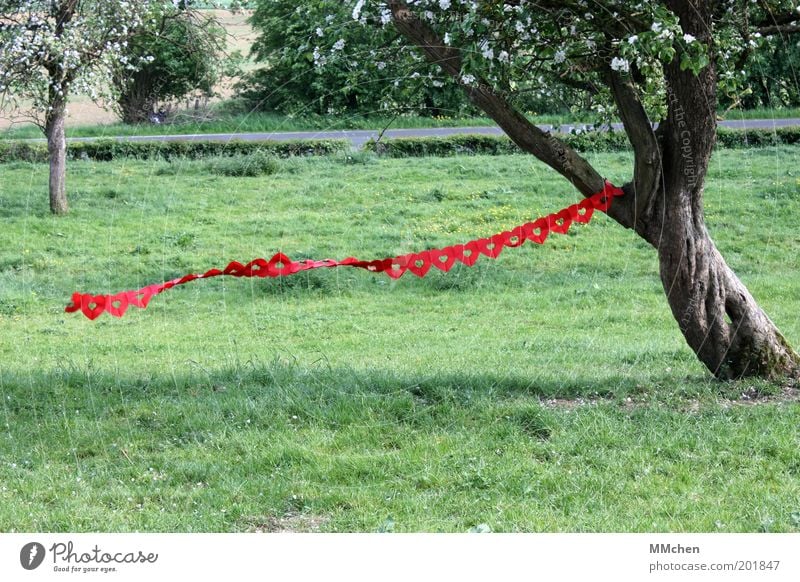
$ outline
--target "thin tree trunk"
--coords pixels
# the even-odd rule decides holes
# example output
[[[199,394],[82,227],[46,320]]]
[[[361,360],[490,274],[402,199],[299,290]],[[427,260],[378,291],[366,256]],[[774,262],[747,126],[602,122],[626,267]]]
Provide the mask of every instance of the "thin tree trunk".
[[[50,209],[53,214],[65,214],[69,211],[66,193],[66,149],[65,126],[66,109],[63,104],[56,104],[48,116],[45,129],[48,145],[50,169],[49,185]]]

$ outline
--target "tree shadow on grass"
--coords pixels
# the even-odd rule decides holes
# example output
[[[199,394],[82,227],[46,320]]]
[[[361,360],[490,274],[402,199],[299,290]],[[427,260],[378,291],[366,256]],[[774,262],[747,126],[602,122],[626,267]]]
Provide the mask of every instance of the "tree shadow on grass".
[[[86,409],[88,399],[93,399],[93,406],[107,407],[123,403],[128,406],[144,403],[207,399],[230,403],[239,400],[275,408],[329,406],[333,403],[411,401],[419,406],[471,407],[480,402],[526,399],[548,402],[596,401],[627,402],[629,398],[640,401],[667,401],[709,398],[736,398],[747,392],[752,397],[781,393],[781,386],[763,382],[719,382],[708,376],[650,378],[644,384],[641,378],[614,374],[598,377],[572,374],[562,377],[552,373],[538,378],[504,374],[473,374],[458,372],[445,374],[397,373],[380,369],[333,368],[323,361],[308,365],[280,360],[269,362],[249,362],[208,370],[198,365],[191,371],[177,374],[119,373],[70,365],[57,369],[26,372],[0,371],[0,383],[8,411],[47,415],[66,406]]]

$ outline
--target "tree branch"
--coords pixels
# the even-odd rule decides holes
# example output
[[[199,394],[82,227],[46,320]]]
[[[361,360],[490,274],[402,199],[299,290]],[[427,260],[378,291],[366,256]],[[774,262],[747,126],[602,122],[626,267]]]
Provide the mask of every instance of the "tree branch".
[[[756,30],[760,33],[764,36],[770,36],[778,34],[791,34],[800,33],[800,24],[794,23],[793,24],[775,25],[761,27]]]
[[[605,179],[583,158],[574,150],[557,138],[533,125],[528,119],[510,105],[507,99],[482,79],[476,79],[476,83],[466,84],[462,79],[462,63],[459,51],[446,45],[430,27],[416,16],[401,0],[389,0],[389,7],[397,30],[422,51],[430,62],[436,64],[461,85],[471,102],[490,116],[521,149],[532,154],[568,179],[586,197],[603,189]],[[610,215],[621,224],[629,228],[633,227],[633,213],[621,199],[611,209]]]
[[[634,180],[632,184],[635,201],[635,220],[638,229],[645,230],[649,220],[654,197],[659,188],[662,177],[662,158],[658,139],[634,85],[629,77],[625,77],[616,71],[609,70],[607,77],[611,91],[626,133],[634,149],[635,159]]]

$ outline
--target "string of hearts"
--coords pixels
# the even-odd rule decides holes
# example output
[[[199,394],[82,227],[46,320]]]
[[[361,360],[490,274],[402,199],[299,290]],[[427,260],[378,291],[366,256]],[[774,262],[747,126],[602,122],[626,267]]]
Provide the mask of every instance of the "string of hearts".
[[[122,317],[130,306],[146,308],[152,298],[166,290],[195,280],[222,276],[245,277],[283,277],[311,269],[340,267],[344,266],[360,268],[376,273],[381,272],[396,280],[408,271],[419,277],[424,277],[433,266],[447,273],[457,261],[469,266],[475,265],[481,255],[494,259],[500,255],[504,247],[512,248],[521,246],[527,240],[543,245],[550,233],[566,234],[573,222],[586,224],[590,221],[595,210],[607,211],[614,197],[624,195],[621,189],[606,181],[603,190],[565,209],[487,238],[476,239],[467,243],[371,261],[364,261],[351,257],[338,261],[332,259],[293,261],[282,253],[277,253],[269,260],[258,258],[244,265],[234,260],[222,270],[213,268],[202,274],[189,274],[177,279],[111,295],[99,295],[75,293],[65,311],[69,313],[80,311],[92,321],[105,312],[115,317]]]

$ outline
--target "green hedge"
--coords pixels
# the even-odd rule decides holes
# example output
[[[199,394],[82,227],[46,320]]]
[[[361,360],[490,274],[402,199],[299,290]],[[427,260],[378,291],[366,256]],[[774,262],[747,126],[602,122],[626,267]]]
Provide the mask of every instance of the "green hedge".
[[[104,140],[76,142],[68,142],[67,155],[69,160],[89,159],[99,161],[108,161],[119,158],[158,159],[186,158],[195,159],[213,156],[235,156],[252,154],[258,152],[281,157],[327,155],[351,150],[350,141],[338,140],[249,141],[232,141],[226,142],[204,141],[163,141],[143,142]],[[40,142],[0,141],[0,163],[12,161],[46,162],[48,158],[46,145]]]
[[[89,159],[103,162],[123,157],[143,159],[201,158],[215,156],[232,156],[247,155],[259,152],[281,157],[324,155],[350,151],[351,145],[347,139],[328,140],[256,141],[166,141],[140,142],[105,140],[68,143],[68,160]],[[366,143],[365,149],[392,157],[451,156],[460,154],[473,155],[479,154],[492,155],[519,153],[517,146],[504,136],[470,134],[440,137],[398,138]],[[729,148],[758,147],[800,143],[800,128],[789,128],[744,130],[720,128],[717,137],[718,147]],[[558,136],[577,151],[607,152],[628,150],[630,146],[625,133],[617,132],[589,132]],[[0,141],[0,163],[14,161],[46,162],[48,158],[46,146],[40,142]]]
[[[383,140],[379,143],[370,142],[364,147],[390,157],[449,156],[461,154],[474,155],[478,154],[493,155],[520,153],[519,148],[505,136],[472,134],[441,137],[398,138]],[[718,130],[717,147],[730,148],[759,147],[800,143],[800,128],[791,128],[745,130],[722,128]],[[578,151],[604,152],[623,151],[630,148],[626,135],[620,131],[613,132],[586,132],[578,134],[559,135],[558,137]]]

